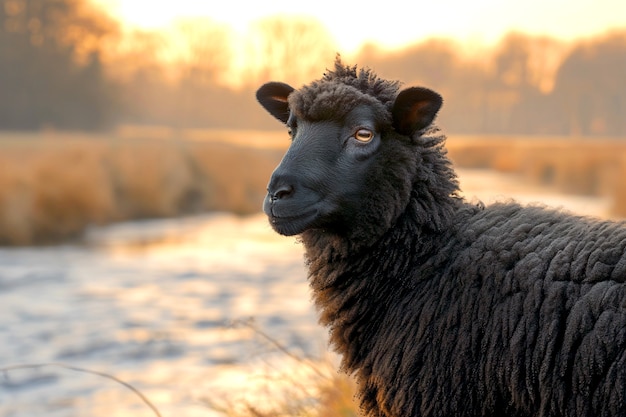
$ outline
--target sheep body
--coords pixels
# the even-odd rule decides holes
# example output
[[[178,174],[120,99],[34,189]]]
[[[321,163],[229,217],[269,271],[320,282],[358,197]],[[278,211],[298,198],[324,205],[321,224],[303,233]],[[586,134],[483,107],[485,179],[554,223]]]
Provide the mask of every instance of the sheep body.
[[[425,236],[417,232],[385,235],[365,256],[351,256],[348,262],[339,262],[327,242],[304,235],[311,272],[311,284],[323,325],[331,326],[331,341],[342,355],[344,368],[358,376],[363,407],[373,415],[396,416],[561,415],[617,416],[626,414],[626,231],[619,224],[596,222],[537,207],[523,207],[513,204],[497,204],[483,210],[467,209],[457,217],[460,228],[437,236]],[[430,248],[423,248],[422,240],[428,240]]]
[[[302,90],[284,89],[286,108],[278,104],[270,112],[296,130],[292,146],[272,177],[264,207],[277,231],[284,234],[299,234],[305,247],[311,287],[322,325],[329,326],[331,343],[342,356],[342,369],[356,376],[363,411],[369,416],[626,416],[626,224],[574,216],[539,206],[522,206],[513,202],[484,206],[468,204],[457,195],[458,185],[443,146],[444,136],[431,124],[434,114],[422,101],[435,102],[437,97],[415,92],[388,95],[398,84],[383,84],[371,73],[344,66],[338,61],[334,71]],[[380,136],[367,152],[346,140],[331,151],[320,149],[321,137],[343,138],[343,124],[364,118],[376,119]],[[313,196],[337,194],[335,188],[349,190],[350,197],[322,208]],[[372,84],[387,95],[363,115],[361,109],[353,117],[350,108],[372,105]],[[290,212],[300,213],[299,199],[316,208],[315,215],[291,216]],[[267,97],[277,97],[274,84],[269,91],[259,89],[259,100],[267,108]],[[315,165],[307,165],[307,156],[321,165],[319,177],[314,176]],[[428,97],[411,107],[410,96]],[[325,172],[350,167],[339,176]],[[364,99],[345,84],[366,93]]]

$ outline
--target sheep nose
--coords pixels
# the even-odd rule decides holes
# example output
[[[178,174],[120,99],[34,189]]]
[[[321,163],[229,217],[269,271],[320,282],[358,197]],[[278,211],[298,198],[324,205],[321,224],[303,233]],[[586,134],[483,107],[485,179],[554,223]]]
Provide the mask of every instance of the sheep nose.
[[[270,188],[268,189],[268,193],[271,201],[274,202],[281,199],[288,197],[293,194],[294,188],[292,185],[284,184],[286,185],[281,185],[275,188],[276,189]]]

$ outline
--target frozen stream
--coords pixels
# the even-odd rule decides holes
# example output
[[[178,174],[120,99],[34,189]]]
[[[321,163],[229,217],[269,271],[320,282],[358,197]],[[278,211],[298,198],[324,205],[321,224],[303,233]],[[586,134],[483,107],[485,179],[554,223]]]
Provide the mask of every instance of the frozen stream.
[[[246,326],[232,326],[232,322],[254,318],[256,326],[296,352],[318,356],[325,346],[325,332],[316,325],[315,314],[310,304],[302,258],[302,248],[291,239],[280,238],[272,232],[263,216],[239,218],[224,213],[199,217],[127,223],[92,231],[84,245],[67,245],[43,248],[0,249],[0,367],[26,363],[58,362],[112,374],[134,385],[152,400],[165,416],[211,415],[197,400],[227,376],[221,370],[251,363],[264,353],[259,335]],[[103,378],[51,367],[41,369],[13,370],[0,375],[0,416],[134,416],[153,415],[130,391]]]
[[[241,391],[254,384],[250,372],[273,357],[274,363],[290,365],[249,327],[231,325],[235,321],[253,318],[256,326],[299,355],[321,356],[326,349],[326,331],[318,327],[308,291],[301,248],[293,238],[279,237],[270,229],[263,215],[240,218],[227,214],[212,214],[190,218],[133,222],[92,230],[83,243],[40,248],[0,249],[0,368],[16,365],[56,362],[111,374],[135,386],[153,402],[165,417],[214,416],[202,399],[221,395],[219,389]],[[99,376],[48,366],[43,368],[11,370],[0,374],[0,417],[75,416],[154,416],[153,412],[134,394],[120,385]],[[497,178],[490,173],[467,171],[460,173],[467,196],[476,195],[487,202],[513,195],[523,201],[541,201],[586,214],[605,215],[609,202],[599,199],[555,195],[530,190],[509,178]]]

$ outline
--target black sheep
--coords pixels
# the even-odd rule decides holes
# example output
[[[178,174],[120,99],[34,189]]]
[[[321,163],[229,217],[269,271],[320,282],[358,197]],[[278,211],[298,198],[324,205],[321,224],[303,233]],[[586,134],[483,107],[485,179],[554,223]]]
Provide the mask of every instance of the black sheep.
[[[468,204],[458,194],[458,183],[443,146],[444,137],[432,123],[443,101],[431,90],[413,87],[399,92],[399,83],[378,78],[371,70],[345,66],[337,59],[334,70],[298,91],[283,83],[267,83],[256,92],[261,105],[288,127],[293,142],[270,180],[264,208],[275,231],[284,235],[299,235],[305,247],[310,282],[321,323],[330,328],[331,343],[342,356],[342,368],[356,377],[363,412],[369,416],[626,416],[626,224],[579,217],[538,206],[524,207],[512,202],[485,206]]]

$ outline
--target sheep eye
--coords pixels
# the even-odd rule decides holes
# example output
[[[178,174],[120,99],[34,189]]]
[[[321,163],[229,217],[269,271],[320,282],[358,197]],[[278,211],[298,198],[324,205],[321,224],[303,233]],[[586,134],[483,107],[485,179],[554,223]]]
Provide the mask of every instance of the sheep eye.
[[[360,129],[355,133],[354,138],[357,140],[361,142],[367,142],[371,141],[374,135],[374,134],[371,130],[365,129]]]

